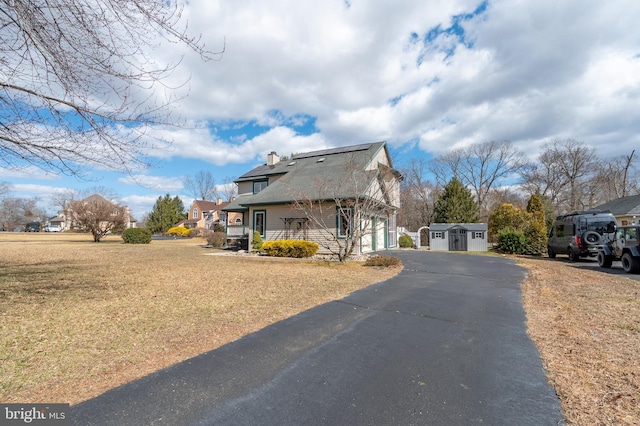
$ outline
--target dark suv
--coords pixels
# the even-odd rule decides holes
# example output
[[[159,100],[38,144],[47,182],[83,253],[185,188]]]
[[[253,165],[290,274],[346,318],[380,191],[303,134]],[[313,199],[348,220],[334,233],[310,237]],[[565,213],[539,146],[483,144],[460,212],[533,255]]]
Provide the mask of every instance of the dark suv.
[[[596,257],[598,253],[598,248],[602,245],[604,240],[613,240],[617,223],[612,213],[608,211],[580,211],[557,217],[550,231],[548,241],[548,254],[549,258],[555,258],[557,254],[567,254],[570,261],[576,261],[581,258]]]

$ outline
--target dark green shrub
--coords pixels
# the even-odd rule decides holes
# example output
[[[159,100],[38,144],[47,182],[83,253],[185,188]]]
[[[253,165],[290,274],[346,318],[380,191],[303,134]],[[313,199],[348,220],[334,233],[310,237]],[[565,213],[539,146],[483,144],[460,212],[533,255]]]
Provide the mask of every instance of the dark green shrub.
[[[257,231],[256,230],[253,234],[252,247],[253,250],[258,251],[262,251],[263,241],[261,236],[259,232]]]
[[[215,224],[214,225],[214,232],[225,232],[226,234],[226,227],[222,225],[217,223]]]
[[[212,246],[215,247],[220,247],[224,245],[226,241],[226,233],[222,232],[212,232],[208,234],[207,239],[207,243]]]
[[[527,244],[527,240],[523,232],[515,230],[508,228],[501,229],[498,233],[497,244],[499,250],[505,253],[516,254],[523,254],[526,252]]]
[[[399,246],[402,248],[410,248],[414,246],[413,240],[412,239],[409,235],[405,233],[406,234],[401,235],[398,240]]]
[[[286,257],[301,258],[310,257],[316,254],[319,248],[318,244],[313,242],[302,240],[275,240],[262,243],[262,248],[267,255],[278,257]]]
[[[148,229],[144,228],[127,228],[122,233],[122,238],[124,243],[133,244],[149,244],[152,239],[152,234]]]
[[[371,257],[366,260],[364,264],[365,266],[384,267],[398,267],[403,265],[400,259],[392,256],[385,256],[377,255]]]

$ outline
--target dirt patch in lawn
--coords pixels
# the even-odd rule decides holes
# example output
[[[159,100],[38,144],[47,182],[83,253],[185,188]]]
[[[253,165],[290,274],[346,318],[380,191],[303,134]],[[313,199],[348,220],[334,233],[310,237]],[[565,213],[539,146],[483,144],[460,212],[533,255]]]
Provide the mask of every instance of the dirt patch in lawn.
[[[585,425],[640,425],[640,282],[627,277],[600,271],[596,268],[585,269],[561,260],[539,259],[520,259],[520,263],[529,270],[529,275],[523,286],[523,297],[530,335],[538,347],[550,382],[555,388],[562,402],[563,411],[568,424]]]
[[[0,233],[0,402],[61,402],[74,404],[97,395],[109,389],[220,346],[317,305],[344,297],[351,292],[396,275],[399,269],[365,267],[362,262],[351,262],[343,265],[330,262],[239,256],[205,256],[214,250],[203,248],[204,242],[193,240],[154,241],[148,245],[124,245],[119,237],[109,237],[101,243],[93,243],[87,235],[59,234],[18,234]]]

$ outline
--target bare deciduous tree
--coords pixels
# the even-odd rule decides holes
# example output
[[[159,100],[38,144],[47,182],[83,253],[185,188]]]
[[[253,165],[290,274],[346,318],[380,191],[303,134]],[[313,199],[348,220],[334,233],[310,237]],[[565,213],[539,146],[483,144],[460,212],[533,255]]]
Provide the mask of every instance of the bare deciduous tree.
[[[225,201],[230,201],[237,197],[238,193],[238,189],[236,184],[231,177],[225,177],[223,184],[218,187],[218,193],[221,198]]]
[[[217,57],[215,53],[206,51],[200,39],[186,35],[186,23],[182,23],[182,6],[175,0],[50,0],[45,2],[32,0],[0,0],[0,137],[0,167],[19,168],[30,164],[45,169],[77,176],[88,166],[131,171],[134,167],[146,166],[145,151],[148,146],[144,137],[152,125],[174,123],[169,107],[178,99],[177,91],[163,83],[179,63],[159,65],[152,52],[166,41],[186,45],[206,60]]]
[[[212,201],[218,198],[218,190],[213,175],[208,171],[199,171],[193,176],[186,176],[183,180],[183,184],[186,194],[193,198],[195,200],[199,200]]]
[[[303,213],[310,231],[315,233],[314,241],[337,257],[340,262],[346,262],[363,241],[371,240],[372,234],[376,232],[375,225],[376,219],[382,217],[395,217],[395,208],[391,202],[393,197],[399,197],[399,188],[393,188],[395,180],[391,177],[396,171],[381,166],[378,170],[363,171],[353,156],[345,161],[343,173],[338,173],[335,179],[316,179],[313,191],[294,194],[293,209]],[[377,176],[377,185],[371,186],[372,178]]]
[[[517,177],[526,164],[523,154],[515,149],[512,143],[508,141],[491,141],[472,145],[466,148],[452,151],[433,159],[430,165],[430,169],[434,174],[439,185],[443,186],[454,177],[458,178],[463,184],[471,189],[480,208],[480,214],[483,221],[488,218],[487,196],[491,190],[503,184],[506,180]]]
[[[10,193],[10,187],[8,183],[6,182],[0,182],[0,199]]]
[[[595,161],[596,157],[594,150],[583,143],[572,139],[555,139],[544,145],[544,151],[540,154],[536,166],[527,169],[523,175],[523,185],[530,193],[537,193],[550,199],[557,209],[556,213],[565,213],[571,211],[588,209],[600,203],[594,196],[597,190],[597,185],[595,179],[598,166]]]
[[[38,198],[33,198],[6,197],[0,200],[0,229],[7,231],[21,230],[28,222],[45,222],[47,218],[46,212],[42,208],[38,207]]]
[[[125,228],[126,224],[129,219],[128,209],[116,201],[112,200],[108,200],[99,194],[95,194],[81,200],[75,200],[70,203],[69,210],[73,217],[73,221],[80,230],[86,231],[91,233],[95,242],[100,242],[103,237],[110,233],[121,231]]]
[[[401,185],[401,206],[399,214],[399,224],[411,230],[416,230],[421,227],[431,223],[434,215],[434,207],[440,192],[438,191],[433,183],[427,180],[427,162],[423,159],[414,159],[409,162],[408,166],[403,172],[404,179]]]
[[[596,180],[598,193],[602,196],[604,202],[634,194],[640,192],[640,176],[638,176],[633,167],[635,158],[634,159],[635,150],[633,150],[629,156],[622,156],[611,158],[597,164]]]

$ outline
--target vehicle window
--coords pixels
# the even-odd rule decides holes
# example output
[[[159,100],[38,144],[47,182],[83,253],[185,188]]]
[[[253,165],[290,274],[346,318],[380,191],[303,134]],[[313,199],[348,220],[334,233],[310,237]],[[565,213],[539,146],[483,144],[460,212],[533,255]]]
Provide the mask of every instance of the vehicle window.
[[[572,223],[565,223],[564,226],[563,235],[571,236],[575,235],[575,225]]]
[[[633,240],[633,241],[637,240],[637,229],[635,228],[628,228],[626,231],[626,239],[629,240]]]
[[[615,228],[615,222],[608,220],[598,219],[596,220],[589,220],[587,228],[588,231],[594,231],[600,234],[607,232],[612,232]]]

